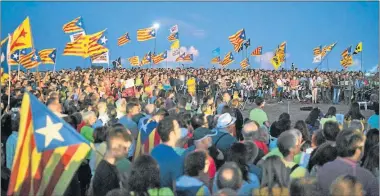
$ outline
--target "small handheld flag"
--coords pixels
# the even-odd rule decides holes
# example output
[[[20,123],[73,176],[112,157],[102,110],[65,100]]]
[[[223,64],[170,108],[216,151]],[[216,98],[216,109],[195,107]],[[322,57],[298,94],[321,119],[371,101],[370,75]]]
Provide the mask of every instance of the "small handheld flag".
[[[220,63],[221,66],[225,67],[230,64],[234,62],[234,58],[232,52],[228,52]]]
[[[64,23],[62,30],[63,28],[64,33],[73,33],[81,31],[84,31],[84,27],[82,17],[78,17],[73,20],[65,24]]]
[[[137,32],[137,41],[148,41],[148,40],[156,38],[156,32],[155,28],[146,28],[144,29],[139,29]]]
[[[55,64],[56,58],[56,49],[54,48],[50,49],[45,49],[38,52],[40,53],[38,53],[41,59],[41,63],[44,64]]]
[[[262,46],[260,46],[258,47],[252,51],[251,56],[258,56],[262,55]]]
[[[167,40],[171,42],[179,39],[178,32],[174,33],[173,33],[169,35],[167,39],[169,39]]]
[[[134,56],[129,58],[128,59],[129,63],[130,61],[131,66],[139,66],[140,65],[139,58],[138,56]]]
[[[211,63],[212,64],[219,64],[220,60],[220,57],[219,56],[217,57],[212,58]]]
[[[249,60],[250,59],[246,58],[244,60],[240,62],[240,65],[242,69],[246,69],[249,65],[250,66]]]
[[[125,44],[130,42],[130,38],[128,32],[126,33],[119,38],[118,39],[118,46],[121,46]]]
[[[246,38],[245,34],[245,30],[243,29],[240,30],[233,35],[229,36],[229,39],[231,43],[234,47],[234,51],[237,52],[238,52],[238,51],[241,47],[243,43]]]

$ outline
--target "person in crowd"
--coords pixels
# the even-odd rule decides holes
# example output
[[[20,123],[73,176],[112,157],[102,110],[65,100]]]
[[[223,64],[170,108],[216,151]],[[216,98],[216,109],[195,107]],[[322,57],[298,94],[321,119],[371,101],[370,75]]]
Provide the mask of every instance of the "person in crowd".
[[[217,108],[217,114],[222,114],[223,107],[226,105],[229,105],[230,104],[231,96],[228,92],[224,92],[226,93],[223,93],[223,99],[222,103],[219,104]]]
[[[194,130],[200,127],[208,128],[208,121],[205,115],[203,114],[195,114],[191,119],[191,125]]]
[[[254,190],[253,195],[264,196],[270,195],[277,196],[285,196],[289,195],[288,188],[288,186],[290,182],[290,177],[289,179],[290,174],[288,169],[286,167],[280,157],[275,156],[271,156],[266,159],[261,166],[262,172],[261,182],[260,187],[259,189]]]
[[[323,165],[336,159],[337,157],[337,151],[336,147],[331,144],[333,143],[323,143],[323,144],[319,146],[311,153],[310,158],[308,162],[307,168],[310,175],[311,176],[315,177],[318,171]]]
[[[107,106],[106,102],[102,101],[100,102],[99,102],[97,106],[98,112],[99,113],[97,121],[94,123],[93,127],[95,130],[95,128],[103,126],[107,124],[110,119],[107,112]]]
[[[130,102],[129,102],[126,107],[126,115],[125,115],[120,118],[119,119],[118,123],[122,124],[126,128],[131,131],[133,137],[136,138],[137,138],[138,132],[138,128],[136,122],[132,120],[133,116],[134,116],[140,113],[139,108],[140,107],[138,103]]]
[[[198,195],[203,195],[207,196],[211,194],[207,185],[207,184],[200,180],[202,174],[207,173],[209,168],[209,162],[207,157],[207,153],[204,151],[197,151],[189,154],[186,157],[184,166],[185,174],[177,179],[176,184],[176,191],[177,195],[189,196]]]
[[[224,155],[226,155],[229,148],[231,147],[233,143],[237,142],[236,138],[233,136],[233,132],[232,132],[235,128],[235,124],[236,118],[232,117],[229,113],[223,113],[225,114],[220,115],[217,120],[217,124],[215,130],[213,130],[217,133],[216,135],[212,137],[213,144],[217,149],[221,150]]]
[[[175,94],[174,90],[170,90],[166,92],[165,108],[165,109],[169,110],[175,107],[175,104],[173,100],[175,98]]]
[[[250,111],[249,118],[250,120],[258,122],[260,126],[265,125],[266,127],[270,127],[270,125],[266,112],[263,110],[265,106],[265,101],[263,98],[259,97],[258,96],[255,100],[255,102],[257,106],[256,108]]]
[[[329,194],[332,196],[352,196],[350,195],[360,196],[364,195],[363,190],[363,185],[358,178],[352,175],[346,174],[348,175],[343,175],[336,178],[330,188]],[[373,193],[369,193],[366,195],[373,195]]]
[[[181,156],[183,156],[182,155],[188,147],[188,143],[190,138],[189,135],[192,135],[193,131],[191,126],[190,123],[191,119],[191,115],[192,114],[183,112],[178,114],[178,121],[181,131],[181,136],[176,145],[175,151]]]
[[[290,129],[291,125],[290,116],[288,113],[282,113],[279,117],[278,121],[273,122],[270,128],[270,134],[271,136],[276,138],[283,132]]]
[[[6,167],[10,170],[12,170],[13,162],[16,151],[18,137],[18,133],[20,124],[20,113],[17,111],[15,111],[10,114],[11,118],[11,125],[12,133],[8,138],[6,141],[5,147],[6,151]]]
[[[363,164],[362,166],[372,173],[375,177],[379,179],[379,145],[377,142],[377,144],[373,146],[369,149],[367,150],[368,152],[366,157],[363,162]]]
[[[310,83],[309,81],[311,92],[312,90],[312,102],[313,104],[317,104],[318,94],[318,89],[316,76],[315,75],[311,78],[310,79]]]
[[[350,108],[348,112],[344,117],[344,128],[348,128],[352,120],[353,121],[359,121],[362,125],[363,129],[364,127],[365,121],[365,117],[361,114],[359,104],[357,102],[353,102],[355,103],[352,103]]]
[[[255,165],[256,164],[256,160],[259,153],[259,149],[256,145],[256,144],[251,141],[247,140],[249,141],[243,141],[243,143],[245,146],[247,150],[247,154],[246,161],[248,166],[249,172],[255,174],[260,180],[261,176],[261,168]]]
[[[244,141],[250,141],[254,142],[261,152],[258,153],[263,155],[258,155],[261,157],[267,154],[269,151],[267,144],[268,133],[260,128],[258,123],[254,121],[249,120],[245,122],[242,133],[243,135]]]
[[[117,100],[115,104],[116,106],[116,110],[117,114],[116,118],[119,119],[120,119],[124,116],[126,115],[126,110],[127,104],[126,99],[122,98],[121,98]]]
[[[226,162],[218,171],[216,179],[216,182],[217,190],[227,189],[225,188],[231,189],[234,191],[238,191],[241,187],[243,184],[243,176],[241,171],[238,165],[234,162]]]
[[[243,140],[242,133],[241,133],[243,125],[244,120],[243,115],[239,108],[239,105],[240,103],[238,99],[233,99],[231,102],[231,108],[229,108],[233,111],[231,111],[232,115],[236,118],[236,137],[238,141],[239,141]]]
[[[139,120],[138,125],[138,130],[141,130],[142,125],[145,120],[151,118],[156,111],[157,111],[155,105],[153,104],[147,104],[146,106],[145,104],[144,113],[145,111],[145,116]]]
[[[371,172],[366,169],[361,167],[357,164],[361,159],[364,153],[365,137],[361,132],[354,130],[343,130],[338,134],[336,142],[336,146],[338,158],[333,161],[326,163],[318,170],[317,175],[318,182],[323,194],[326,195],[329,193],[329,189],[334,180],[340,176],[348,174],[356,176],[358,180],[363,186],[366,195],[371,195],[379,193],[379,183],[375,177]]]
[[[131,166],[129,173],[124,173],[125,181],[123,185],[127,191],[128,195],[140,196],[149,195],[160,195],[175,196],[170,188],[162,186],[160,181],[161,177],[159,166],[155,159],[148,155],[142,155],[135,159]]]
[[[365,147],[364,154],[362,158],[362,164],[366,158],[369,151],[372,147],[378,144],[379,144],[379,130],[377,129],[372,129],[368,131],[366,135]]]
[[[95,149],[92,151],[89,165],[90,165],[92,175],[94,175],[96,168],[103,158],[107,150],[107,146],[106,142],[108,133],[107,127],[102,126],[100,127],[95,128],[94,133],[94,143]]]
[[[338,123],[333,121],[330,121],[326,122],[324,127],[321,132],[326,141],[333,143],[335,143],[337,135],[338,135],[340,131]]]
[[[126,190],[122,188],[118,189],[114,189],[110,191],[105,195],[108,196],[123,196],[128,195],[128,194],[127,190]]]
[[[107,151],[105,155],[103,160],[99,163],[96,169],[92,182],[92,195],[97,196],[103,196],[107,194],[111,190],[115,189],[120,188],[120,174],[116,166],[116,162],[121,159],[125,158],[132,143],[132,136],[128,133],[126,129],[119,126],[116,128],[112,128],[108,131],[107,144]]]
[[[179,176],[180,177],[183,173],[183,159],[174,150],[175,146],[181,135],[181,131],[177,120],[173,117],[167,117],[160,121],[157,127],[157,131],[161,139],[162,143],[158,145],[153,149],[151,153],[152,157],[156,160],[159,166],[160,172],[160,181],[162,187],[168,187],[174,190],[176,184],[173,184]]]
[[[283,97],[284,87],[285,83],[284,85],[284,80],[282,74],[280,74],[279,77],[276,82],[277,88],[278,103],[283,103],[282,99]]]
[[[66,115],[62,114],[62,106],[59,102],[59,98],[57,97],[50,97],[46,102],[46,104],[49,110],[50,110],[59,117],[62,117]]]
[[[289,188],[289,195],[294,196],[303,196],[307,195],[308,196],[320,196],[320,193],[319,193],[316,180],[312,178],[298,178],[300,179],[295,179],[291,181]]]
[[[320,124],[320,128],[324,129],[323,128],[325,123],[329,121],[332,121],[337,122],[336,115],[336,108],[333,106],[331,106],[328,110],[328,111],[322,119],[321,117]]]
[[[90,142],[94,142],[93,131],[94,133],[93,124],[97,121],[96,114],[92,111],[88,111],[83,113],[83,121],[85,122],[85,126],[82,127],[80,131],[80,134],[86,139]]]
[[[308,129],[306,122],[302,120],[299,120],[295,123],[294,128],[295,129],[299,130],[302,134],[302,137],[303,141],[311,141],[311,135]]]
[[[373,109],[375,113],[374,115],[373,113],[373,115],[369,117],[368,122],[368,128],[371,129],[379,129],[379,104],[378,102],[374,102],[373,105]]]
[[[319,129],[320,125],[320,116],[321,112],[319,108],[313,108],[311,112],[309,114],[305,121],[307,125],[310,132],[312,133],[316,130]]]

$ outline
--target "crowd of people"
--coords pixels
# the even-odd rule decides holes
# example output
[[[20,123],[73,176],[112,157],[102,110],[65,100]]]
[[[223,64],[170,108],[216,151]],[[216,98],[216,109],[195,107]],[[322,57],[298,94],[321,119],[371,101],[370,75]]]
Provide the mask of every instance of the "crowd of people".
[[[378,81],[365,79],[360,72],[275,71],[257,70],[179,69],[161,69],[107,70],[103,69],[63,70],[58,72],[30,73],[10,73],[10,86],[5,85],[1,93],[2,121],[2,195],[6,191],[17,143],[20,114],[19,109],[24,91],[31,92],[54,113],[69,124],[94,146],[71,180],[65,195],[117,196],[122,195],[242,195],[274,196],[329,195],[335,196],[364,195],[379,195],[379,117],[378,92],[372,90],[367,98],[364,91],[378,86]],[[269,119],[265,111],[266,101],[275,98],[280,102],[285,98],[337,104],[342,100],[350,106],[342,120],[333,105],[325,112],[315,106],[306,118],[292,122],[289,113],[280,114],[278,119]],[[371,107],[375,112],[367,120],[361,113],[359,103],[360,99],[371,99]],[[240,106],[246,99],[257,105],[249,112],[249,116],[244,116]]]

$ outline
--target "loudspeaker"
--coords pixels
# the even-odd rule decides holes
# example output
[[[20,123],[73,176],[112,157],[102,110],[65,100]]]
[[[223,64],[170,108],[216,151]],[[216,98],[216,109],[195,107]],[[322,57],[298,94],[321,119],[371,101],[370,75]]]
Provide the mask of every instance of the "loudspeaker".
[[[303,111],[310,111],[314,108],[310,106],[306,106],[308,107],[300,107],[300,110]]]

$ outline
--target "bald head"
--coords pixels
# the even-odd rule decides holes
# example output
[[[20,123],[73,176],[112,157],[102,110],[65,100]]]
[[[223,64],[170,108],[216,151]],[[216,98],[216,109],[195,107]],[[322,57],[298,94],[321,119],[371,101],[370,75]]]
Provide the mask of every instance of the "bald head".
[[[146,114],[151,115],[153,114],[156,108],[154,104],[148,104],[145,106],[145,110]]]
[[[230,189],[234,190],[238,190],[241,186],[243,182],[243,179],[241,171],[237,164],[233,162],[226,162],[220,169],[217,178],[217,183],[218,189],[230,188]]]
[[[259,127],[258,123],[254,121],[250,121],[246,123],[243,127],[242,133],[244,140],[250,140],[255,139],[255,137],[260,135],[258,131]]]

